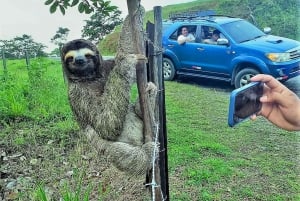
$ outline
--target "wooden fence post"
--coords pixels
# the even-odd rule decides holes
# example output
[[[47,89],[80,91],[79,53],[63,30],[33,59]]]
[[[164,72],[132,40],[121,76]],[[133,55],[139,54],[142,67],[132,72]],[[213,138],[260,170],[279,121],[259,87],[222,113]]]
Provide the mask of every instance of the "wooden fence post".
[[[156,179],[157,183],[160,185],[161,191],[157,196],[160,196],[160,198],[156,197],[157,200],[161,200],[163,195],[163,200],[169,201],[169,194],[168,171],[167,146],[166,118],[165,109],[165,104],[164,83],[163,79],[162,56],[162,14],[160,5],[154,8],[154,24],[147,22],[147,33],[151,42],[148,42],[147,51],[148,49],[149,70],[148,72],[150,81],[154,82],[158,89],[158,96],[156,105],[155,118],[158,122],[159,126],[158,134],[159,138],[159,143],[160,147],[159,158],[157,162]]]
[[[25,49],[25,56],[27,69],[29,69],[30,63],[29,54],[28,56],[28,51],[29,50]]]
[[[159,88],[157,80],[158,75],[157,68],[155,63],[154,42],[155,28],[154,24],[148,21],[146,25],[146,31],[148,36],[147,45],[147,51],[148,65],[148,69],[147,73],[149,81],[154,83],[157,87],[158,93],[157,95],[159,96]],[[156,201],[160,201],[165,199],[162,199],[163,193],[161,187],[161,178],[159,162],[161,160],[165,160],[160,158],[160,154],[158,153],[157,157],[159,158],[155,161],[154,176],[155,181],[157,186],[155,188],[155,196],[154,200]],[[158,98],[155,101],[155,107],[153,113],[155,121],[153,125],[157,124],[159,125],[155,125],[159,127],[158,132],[160,128],[160,122],[158,122],[159,116],[158,109],[159,111],[158,104],[159,104],[158,99],[160,98],[156,97]],[[160,145],[161,146],[160,141],[158,138],[157,140]],[[159,135],[159,133],[155,133],[152,135]],[[149,179],[153,179],[154,178],[149,178]],[[154,188],[153,185],[152,188]],[[161,147],[160,148],[161,151]]]
[[[5,50],[6,49],[2,48],[2,59],[4,71],[4,75],[8,74],[7,73],[6,59],[5,56]]]
[[[154,58],[153,60],[154,72],[157,72],[157,76],[154,76],[154,81],[158,87],[158,109],[157,113],[159,122],[159,140],[160,146],[159,159],[160,175],[161,179],[160,183],[163,195],[165,201],[169,201],[169,191],[168,172],[168,168],[167,145],[167,135],[166,124],[165,101],[165,97],[164,80],[163,76],[162,55],[162,9],[159,5],[154,8],[154,24],[155,28],[154,41]]]
[[[156,186],[152,183],[151,187],[152,189],[152,198],[156,201],[169,200],[168,185],[168,169],[166,159],[167,156],[166,151],[166,138],[164,102],[164,94],[162,74],[162,53],[161,49],[162,43],[162,24],[161,7],[155,7],[156,16],[155,18],[157,26],[154,30],[158,30],[153,36],[154,46],[159,47],[159,51],[154,51],[154,53],[150,53],[154,59],[149,59],[153,65],[148,69],[152,69],[152,73],[147,72],[146,62],[142,60],[138,63],[136,71],[137,75],[137,83],[140,102],[144,125],[145,142],[153,141],[156,130],[157,122],[159,127],[158,139],[160,144],[159,160],[155,160],[154,174]],[[130,19],[131,29],[134,43],[135,53],[145,55],[143,26],[143,19],[140,12],[140,0],[127,0],[128,11]],[[156,104],[157,108],[153,115],[150,110],[149,99],[146,89],[148,81],[153,81],[159,89],[158,98]],[[149,77],[153,80],[148,80]],[[150,178],[150,171],[148,176]],[[163,176],[163,183],[161,179]]]

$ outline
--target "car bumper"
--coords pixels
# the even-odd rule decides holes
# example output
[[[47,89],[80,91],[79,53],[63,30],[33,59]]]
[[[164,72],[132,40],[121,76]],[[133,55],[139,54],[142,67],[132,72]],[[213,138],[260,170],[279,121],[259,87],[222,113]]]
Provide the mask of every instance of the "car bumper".
[[[274,69],[271,71],[274,77],[279,80],[287,80],[289,79],[297,76],[300,75],[300,61],[296,62],[295,62],[288,64],[272,65],[271,64],[270,69]]]

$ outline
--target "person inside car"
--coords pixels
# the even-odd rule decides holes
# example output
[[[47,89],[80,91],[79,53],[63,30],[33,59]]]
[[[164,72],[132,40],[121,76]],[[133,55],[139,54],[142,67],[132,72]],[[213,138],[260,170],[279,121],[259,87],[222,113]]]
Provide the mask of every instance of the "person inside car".
[[[179,45],[180,43],[180,45],[185,43],[188,42],[193,42],[195,41],[195,37],[193,36],[194,35],[188,32],[188,28],[186,27],[182,27],[181,30],[181,34],[178,38],[177,41]]]
[[[220,31],[216,29],[217,30],[214,30],[210,39],[207,39],[203,40],[203,43],[210,44],[217,44],[217,41],[220,37]]]

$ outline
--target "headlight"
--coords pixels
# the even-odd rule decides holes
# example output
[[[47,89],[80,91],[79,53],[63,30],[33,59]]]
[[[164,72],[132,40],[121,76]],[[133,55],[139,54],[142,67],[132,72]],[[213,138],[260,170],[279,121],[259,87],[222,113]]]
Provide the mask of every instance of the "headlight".
[[[266,57],[269,59],[274,62],[282,62],[289,61],[290,59],[290,53],[268,53],[267,52]]]

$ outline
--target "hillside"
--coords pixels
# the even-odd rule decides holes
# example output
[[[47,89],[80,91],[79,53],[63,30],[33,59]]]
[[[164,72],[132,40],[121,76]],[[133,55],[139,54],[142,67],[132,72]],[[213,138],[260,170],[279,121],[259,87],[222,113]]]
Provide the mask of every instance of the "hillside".
[[[299,10],[300,3],[296,0],[270,0],[266,1],[248,0],[196,0],[196,1],[180,4],[166,6],[162,8],[163,19],[167,19],[171,12],[183,12],[189,10],[206,10],[210,9],[215,10],[217,14],[243,18],[248,20],[260,28],[266,27],[268,26],[272,28],[272,34],[290,38],[293,39],[300,40],[299,28],[300,26],[298,21],[300,15]],[[114,54],[117,46],[116,39],[118,38],[120,29],[118,27],[115,32],[109,35],[100,43],[99,47],[104,55],[110,55]],[[153,22],[153,11],[148,11],[145,15],[144,22],[150,21]]]

